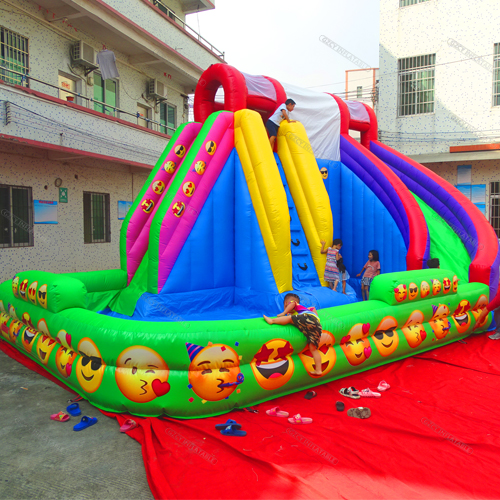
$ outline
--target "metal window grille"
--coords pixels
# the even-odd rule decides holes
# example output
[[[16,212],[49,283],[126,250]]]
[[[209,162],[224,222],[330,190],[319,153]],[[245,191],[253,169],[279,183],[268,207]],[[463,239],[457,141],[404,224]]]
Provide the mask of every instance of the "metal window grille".
[[[84,208],[84,243],[99,243],[111,241],[110,220],[110,205],[109,194],[84,192],[83,198]]]
[[[170,135],[174,133],[177,127],[176,124],[176,107],[165,103],[160,104],[160,122],[162,125],[160,128],[160,132]]]
[[[0,248],[20,247],[33,246],[33,213],[32,188],[4,185],[0,185]]]
[[[361,86],[357,86],[357,98],[361,98],[362,96],[362,91],[363,87]]]
[[[398,116],[404,116],[421,114],[434,112],[434,106],[435,92],[434,88],[435,82],[435,66],[436,54],[424,55],[406,58],[398,60]]]
[[[10,69],[25,75],[29,74],[29,45],[28,38],[22,36],[3,27],[0,27],[0,67],[0,78],[6,82],[12,84],[28,86],[28,79],[21,75],[8,71]]]
[[[494,60],[493,83],[493,106],[500,106],[500,43],[496,43],[494,46]]]
[[[400,0],[399,6],[402,7],[413,5],[425,2],[430,0]]]
[[[490,195],[489,199],[490,209],[489,208],[490,216],[489,221],[491,225],[494,229],[498,238],[500,238],[500,182],[490,182]]]

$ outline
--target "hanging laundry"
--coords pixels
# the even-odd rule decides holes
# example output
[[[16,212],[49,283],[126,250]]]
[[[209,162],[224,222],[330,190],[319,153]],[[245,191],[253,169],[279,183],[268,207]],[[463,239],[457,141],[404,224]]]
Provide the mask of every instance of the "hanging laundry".
[[[114,52],[106,49],[101,51],[97,55],[97,63],[100,67],[101,73],[103,80],[120,77],[116,65],[116,60]]]

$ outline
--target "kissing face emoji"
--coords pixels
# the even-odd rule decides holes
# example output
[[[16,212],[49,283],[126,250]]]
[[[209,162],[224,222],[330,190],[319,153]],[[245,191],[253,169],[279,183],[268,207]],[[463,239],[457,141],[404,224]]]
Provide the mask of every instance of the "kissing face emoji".
[[[444,278],[443,281],[443,294],[446,294],[450,292],[451,288],[451,282],[448,278]]]
[[[182,145],[178,145],[174,147],[174,152],[179,158],[183,158],[186,152],[186,148]]]
[[[434,305],[432,306],[434,313],[429,323],[437,339],[441,339],[445,337],[450,331],[451,326],[450,322],[447,317],[449,314],[449,309],[445,304],[441,304],[437,307]]]
[[[167,365],[161,356],[153,350],[147,347],[137,345],[125,349],[119,356],[117,360],[117,367],[115,373],[115,378],[119,389],[126,398],[137,403],[146,403],[155,399],[168,393],[170,389],[168,382],[169,370]]]
[[[167,173],[172,174],[175,172],[176,167],[176,163],[172,161],[167,161],[164,166],[164,169]]]
[[[424,316],[422,312],[418,310],[414,310],[411,314],[405,324],[402,328],[403,333],[408,343],[411,348],[415,348],[419,346],[425,339],[427,335],[423,326]]]
[[[425,281],[422,281],[421,284],[421,298],[424,298],[428,296],[430,292],[430,288],[429,284]]]
[[[330,332],[323,330],[320,338],[318,350],[321,357],[321,361],[322,375],[316,375],[312,373],[317,369],[308,344],[299,354],[299,357],[303,364],[309,376],[317,379],[325,376],[332,370],[336,362],[336,353],[334,346],[335,341],[334,337]]]
[[[15,276],[13,279],[12,284],[12,289],[14,296],[19,297],[18,293],[19,285],[19,277]]]
[[[406,285],[402,284],[399,284],[394,290],[395,297],[397,301],[397,302],[401,302],[405,300],[407,295]]]
[[[432,287],[433,295],[437,295],[441,290],[441,283],[439,280],[435,279],[433,279],[432,282]]]
[[[223,344],[216,344],[206,347],[196,346],[192,349],[193,344],[187,344],[188,352],[192,360],[189,366],[188,380],[191,385],[194,392],[201,398],[208,401],[220,401],[231,395],[236,388],[240,380],[242,381],[243,377],[240,373],[239,360],[238,356],[232,348]]]
[[[328,169],[326,167],[322,167],[320,170],[320,172],[322,176],[323,179],[327,179],[328,177]]]
[[[454,293],[456,293],[458,289],[458,281],[459,281],[457,276],[455,275],[452,280],[452,289]]]
[[[409,300],[414,300],[418,295],[418,286],[414,283],[410,283],[409,286],[409,291],[408,296]]]
[[[187,197],[191,197],[193,194],[195,190],[195,185],[192,181],[188,181],[184,183],[182,187],[183,192]]]
[[[83,338],[78,345],[78,351],[81,355],[77,361],[76,372],[77,378],[83,390],[89,393],[95,392],[100,386],[102,382],[106,365],[102,359],[99,350],[93,341],[89,338]]]
[[[465,300],[461,300],[458,306],[454,312],[452,318],[456,326],[459,333],[463,333],[467,331],[471,324],[471,319],[470,315],[468,311],[470,310],[470,305],[469,301],[464,299]]]
[[[76,360],[77,354],[69,348],[64,346],[60,346],[57,351],[55,360],[57,369],[61,375],[65,378],[67,378],[71,375],[74,361]]]
[[[38,357],[43,364],[47,365],[50,355],[52,351],[58,344],[52,338],[45,334],[41,334],[38,339],[36,350]]]
[[[250,364],[257,382],[263,389],[269,390],[273,390],[283,386],[289,381],[293,374],[294,370],[294,363],[292,357],[293,349],[289,341],[282,339],[274,339],[265,343],[255,355]]]
[[[215,142],[213,141],[207,141],[205,145],[206,150],[209,155],[213,155],[215,153],[217,146]]]
[[[373,339],[380,354],[385,357],[391,355],[397,348],[399,344],[399,338],[396,331],[398,324],[395,318],[391,316],[386,316],[381,322],[373,335]]]
[[[159,195],[161,195],[165,189],[165,184],[163,181],[159,180],[158,180],[154,182],[152,186],[153,192],[154,192]]]
[[[144,212],[147,213],[151,213],[154,207],[154,203],[153,200],[149,199],[146,199],[142,201],[140,205]]]
[[[47,309],[47,299],[48,301],[47,292],[47,285],[45,284],[38,289],[37,294],[38,302],[40,306],[46,309]]]
[[[367,336],[370,328],[370,324],[364,324],[358,323],[352,327],[347,335],[341,339],[340,346],[350,364],[354,366],[360,365],[371,356],[372,350]]]
[[[205,172],[206,168],[206,165],[204,161],[197,161],[194,167],[197,174],[201,175]]]
[[[22,281],[19,287],[19,292],[20,298],[21,298],[26,301],[28,300],[27,296],[28,280],[29,279],[26,279]]]

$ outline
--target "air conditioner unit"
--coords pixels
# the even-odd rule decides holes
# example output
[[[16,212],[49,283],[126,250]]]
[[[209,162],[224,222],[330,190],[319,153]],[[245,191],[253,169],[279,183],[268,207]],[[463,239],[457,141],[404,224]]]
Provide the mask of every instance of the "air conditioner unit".
[[[84,42],[80,40],[73,45],[71,54],[74,63],[78,64],[90,69],[97,69],[98,67],[96,64],[96,56],[94,48]]]
[[[153,79],[148,82],[147,92],[148,96],[154,97],[159,100],[167,100],[167,89],[165,85],[161,82],[156,79]]]

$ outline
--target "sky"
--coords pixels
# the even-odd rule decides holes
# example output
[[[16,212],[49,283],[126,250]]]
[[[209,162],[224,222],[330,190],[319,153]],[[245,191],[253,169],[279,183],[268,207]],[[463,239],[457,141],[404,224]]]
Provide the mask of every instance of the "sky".
[[[379,0],[357,0],[353,2],[342,0],[215,0],[215,9],[187,16],[186,22],[217,48],[225,53],[226,62],[244,72],[257,75],[262,74],[298,86],[312,88],[321,92],[339,93],[345,90],[345,70],[358,67],[320,41],[320,36],[325,36],[370,66],[378,68],[379,38]],[[368,81],[358,83],[364,86],[373,83]]]

